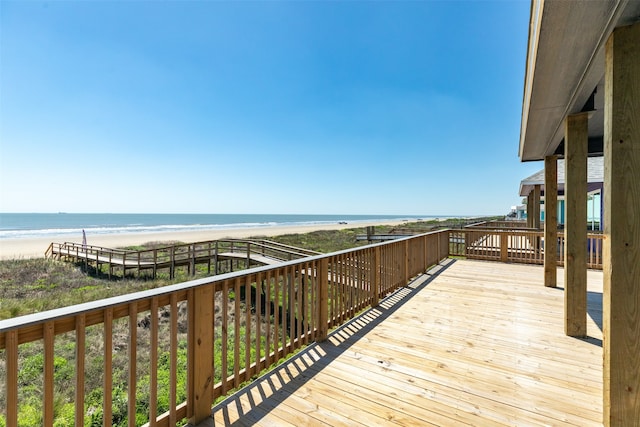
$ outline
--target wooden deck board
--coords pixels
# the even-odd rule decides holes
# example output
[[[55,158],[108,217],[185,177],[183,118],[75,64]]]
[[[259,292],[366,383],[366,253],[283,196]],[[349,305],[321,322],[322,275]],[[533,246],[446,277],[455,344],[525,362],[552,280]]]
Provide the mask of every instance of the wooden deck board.
[[[565,337],[563,326],[563,290],[543,287],[543,267],[479,261],[458,260],[435,272],[422,276],[412,285],[399,291],[330,335],[326,342],[312,345],[282,365],[213,408],[215,424],[256,425],[488,425],[549,425],[598,426],[602,423],[601,272],[589,272],[589,299],[588,339]],[[563,274],[558,274],[561,287]]]

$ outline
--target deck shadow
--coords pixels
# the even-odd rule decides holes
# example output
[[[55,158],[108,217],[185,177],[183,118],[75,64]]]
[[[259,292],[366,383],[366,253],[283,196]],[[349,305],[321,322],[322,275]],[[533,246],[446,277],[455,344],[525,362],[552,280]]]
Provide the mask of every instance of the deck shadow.
[[[603,294],[600,292],[587,291],[587,314],[594,322],[601,332],[603,331]],[[586,342],[602,347],[602,339],[589,336],[578,339],[580,339]],[[560,286],[551,289],[555,289],[564,292],[564,287]]]
[[[326,341],[311,344],[290,359],[263,375],[258,379],[212,407],[212,415],[222,414],[225,426],[236,426],[256,423],[307,383],[311,379],[376,327],[392,315],[414,296],[427,286],[444,271],[455,263],[455,259],[446,259],[423,274],[416,277],[405,287],[399,289],[383,299],[378,306],[370,309],[331,332]],[[243,406],[243,398],[250,403],[249,408]],[[300,413],[304,414],[304,408],[300,408]],[[302,407],[305,403],[298,402]],[[307,410],[313,411],[314,407]]]

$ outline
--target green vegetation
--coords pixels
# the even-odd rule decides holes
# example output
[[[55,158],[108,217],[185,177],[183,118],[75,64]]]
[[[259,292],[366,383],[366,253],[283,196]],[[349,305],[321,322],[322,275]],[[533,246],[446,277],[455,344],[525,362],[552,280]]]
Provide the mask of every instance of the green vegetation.
[[[367,245],[367,241],[356,241],[357,235],[366,235],[366,227],[338,230],[324,230],[301,234],[290,234],[266,238],[266,239],[285,244],[304,248],[324,253],[327,253]],[[501,217],[484,217],[470,219],[458,218],[454,218],[441,221],[437,219],[427,220],[422,220],[414,222],[405,222],[397,226],[387,226],[389,225],[377,226],[374,229],[376,234],[406,234],[423,233],[444,228],[459,228],[470,223],[493,220],[503,218]]]
[[[94,277],[86,274],[81,264],[75,265],[55,260],[41,259],[9,260],[0,262],[0,320],[110,297],[139,291],[162,286],[186,280],[185,276],[179,277],[171,281],[164,279],[160,279],[153,281],[142,281],[131,279],[108,280],[101,277]]]

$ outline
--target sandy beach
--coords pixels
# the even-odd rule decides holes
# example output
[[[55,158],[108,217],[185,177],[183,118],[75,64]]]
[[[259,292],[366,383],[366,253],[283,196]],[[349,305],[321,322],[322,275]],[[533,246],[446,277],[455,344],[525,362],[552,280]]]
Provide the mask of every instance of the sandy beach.
[[[271,226],[218,230],[210,230],[151,233],[129,233],[94,235],[87,234],[87,241],[89,245],[111,248],[116,248],[158,241],[178,241],[186,243],[231,238],[247,238],[255,236],[263,236],[267,237],[285,234],[304,233],[320,230],[333,230],[380,225],[398,225],[404,221],[373,221],[371,222],[358,222],[343,224],[325,224],[298,226]],[[15,259],[40,258],[44,257],[44,253],[52,242],[60,243],[67,242],[82,243],[82,236],[80,235],[75,238],[70,238],[66,236],[30,239],[6,239],[0,240],[0,260]]]

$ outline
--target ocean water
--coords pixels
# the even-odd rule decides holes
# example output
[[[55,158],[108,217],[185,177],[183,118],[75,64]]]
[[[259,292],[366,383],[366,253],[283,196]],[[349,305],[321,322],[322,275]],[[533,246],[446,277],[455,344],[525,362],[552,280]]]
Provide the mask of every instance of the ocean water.
[[[135,233],[175,231],[188,231],[283,226],[330,224],[341,222],[354,223],[376,220],[414,220],[420,218],[427,218],[431,216],[367,215],[295,215],[273,214],[90,214],[68,213],[0,213],[0,239],[42,238],[52,236],[80,236],[84,229],[88,235],[99,235],[119,233]]]

